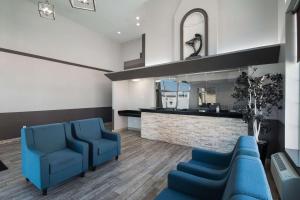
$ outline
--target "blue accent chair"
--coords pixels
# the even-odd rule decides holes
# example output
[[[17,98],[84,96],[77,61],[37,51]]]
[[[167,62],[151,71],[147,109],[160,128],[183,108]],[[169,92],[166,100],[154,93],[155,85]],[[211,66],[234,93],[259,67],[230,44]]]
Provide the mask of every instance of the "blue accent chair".
[[[228,200],[272,200],[270,189],[267,180],[261,161],[258,158],[244,155],[235,158],[231,169],[227,178],[220,180],[213,180],[200,177],[180,171],[173,171],[168,174],[168,187],[161,192],[156,198],[156,200],[193,200],[197,199],[210,200],[221,200],[219,199]]]
[[[26,180],[32,183],[43,192],[43,196],[47,194],[47,189],[64,181],[72,177],[80,174],[83,178],[85,172],[88,170],[88,145],[83,142],[75,140],[72,136],[70,124],[64,123],[56,123],[58,124],[53,124],[37,126],[33,126],[21,129],[21,146],[22,168],[22,173]]]
[[[97,166],[115,157],[117,161],[119,155],[121,154],[121,141],[119,133],[114,133],[106,130],[104,126],[103,120],[100,118],[94,118],[90,119],[86,119],[71,122],[74,135],[77,139],[85,142],[89,144],[89,164],[93,171]]]
[[[221,153],[207,150],[203,149],[193,149],[192,154],[192,159],[187,162],[182,162],[177,165],[177,170],[181,171],[206,178],[214,180],[218,180],[222,179],[227,175],[232,164],[235,158],[240,155],[247,155],[259,158],[259,151],[256,142],[255,138],[252,136],[241,136],[238,140],[232,152],[226,153]]]

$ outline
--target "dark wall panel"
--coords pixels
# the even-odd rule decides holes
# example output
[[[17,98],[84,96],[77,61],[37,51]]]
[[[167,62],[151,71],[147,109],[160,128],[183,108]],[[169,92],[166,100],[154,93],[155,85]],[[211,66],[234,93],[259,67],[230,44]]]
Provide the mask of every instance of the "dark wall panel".
[[[103,118],[104,122],[112,122],[112,107],[98,107],[96,108],[90,108],[74,109],[60,110],[42,111],[24,112],[4,113],[0,113],[0,140],[9,139],[13,138],[20,137],[20,129],[25,125],[27,126],[44,124],[51,123],[63,122],[68,121],[88,118],[101,117]]]

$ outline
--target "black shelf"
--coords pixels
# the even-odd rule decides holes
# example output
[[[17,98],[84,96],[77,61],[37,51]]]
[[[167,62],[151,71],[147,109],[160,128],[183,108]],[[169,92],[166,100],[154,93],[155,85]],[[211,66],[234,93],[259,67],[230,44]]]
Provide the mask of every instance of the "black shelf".
[[[118,113],[120,116],[135,117],[141,117],[141,111],[137,110],[122,110],[118,111]]]
[[[107,77],[113,81],[126,80],[141,78],[168,76],[183,74],[187,74],[205,72],[216,71],[223,70],[236,69],[243,67],[259,65],[267,64],[278,63],[279,60],[280,44],[276,44],[278,45],[273,45],[260,47],[237,51],[221,54],[203,57],[196,59],[188,60],[166,63],[158,65],[145,67],[136,69],[131,69],[118,72],[114,72],[105,74]]]

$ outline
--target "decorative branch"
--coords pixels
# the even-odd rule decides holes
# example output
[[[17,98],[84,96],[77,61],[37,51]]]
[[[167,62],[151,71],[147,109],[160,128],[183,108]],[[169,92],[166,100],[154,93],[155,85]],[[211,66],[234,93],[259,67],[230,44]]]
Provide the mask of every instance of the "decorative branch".
[[[243,114],[243,119],[246,123],[253,122],[253,131],[256,138],[258,141],[258,137],[261,130],[262,124],[265,118],[271,114],[274,108],[281,109],[282,107],[281,105],[283,97],[282,84],[283,79],[281,74],[266,74],[262,76],[255,76],[256,74],[257,68],[254,68],[250,76],[246,72],[242,72],[240,76],[237,78],[236,83],[232,97],[236,99],[235,105],[238,107],[238,111]]]

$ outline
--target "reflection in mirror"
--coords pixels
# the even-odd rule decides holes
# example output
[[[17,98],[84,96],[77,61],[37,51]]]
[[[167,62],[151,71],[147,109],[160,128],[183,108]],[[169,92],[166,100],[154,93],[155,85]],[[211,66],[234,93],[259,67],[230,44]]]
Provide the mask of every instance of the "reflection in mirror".
[[[198,96],[199,94],[198,101],[198,106],[201,107],[207,105],[212,105],[216,103],[217,103],[216,91],[215,88],[198,88]]]
[[[239,69],[220,71],[201,73],[178,75],[175,77],[160,77],[156,84],[157,91],[156,92],[157,96],[156,102],[157,102],[156,106],[162,108],[185,109],[195,109],[204,112],[224,112],[230,111],[235,113],[235,100],[232,96],[234,91],[235,81],[242,71],[248,72],[248,68],[243,68]],[[166,82],[172,83],[173,87],[169,86],[159,87],[164,85],[164,80],[169,80]],[[177,85],[177,93],[176,90],[176,83]],[[172,94],[170,97],[170,91]]]

